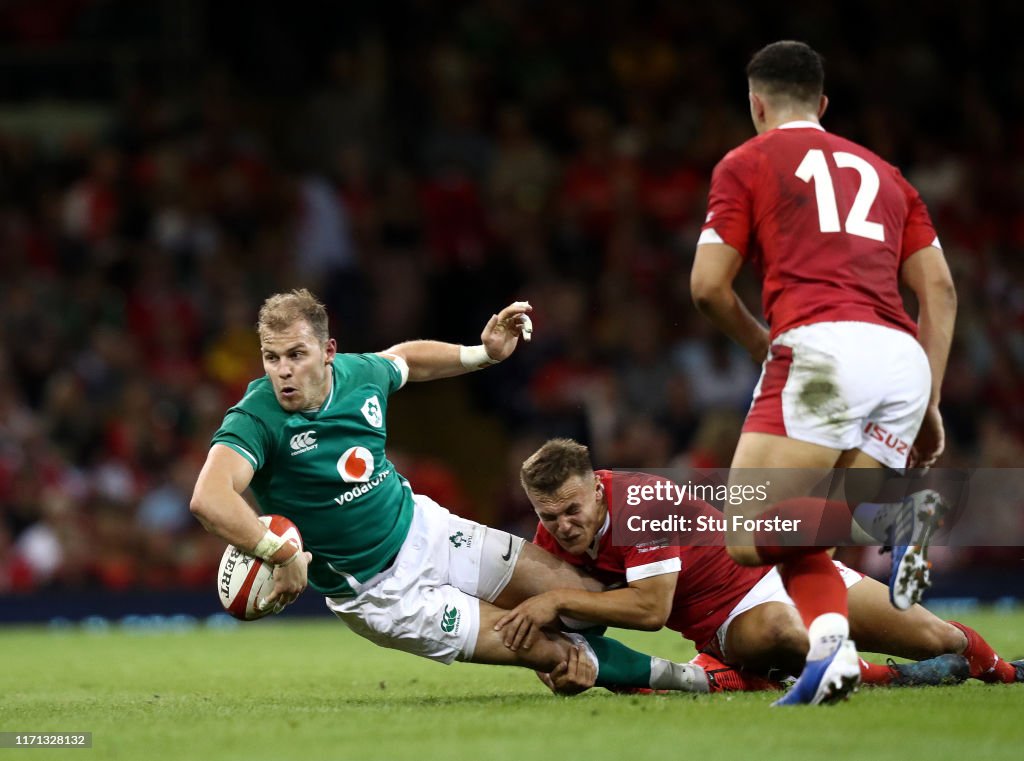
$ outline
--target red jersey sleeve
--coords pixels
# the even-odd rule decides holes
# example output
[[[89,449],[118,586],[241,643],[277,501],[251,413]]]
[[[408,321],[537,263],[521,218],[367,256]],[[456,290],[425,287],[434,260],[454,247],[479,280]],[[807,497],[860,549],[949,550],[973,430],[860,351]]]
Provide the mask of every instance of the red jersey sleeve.
[[[626,549],[624,553],[625,574],[627,583],[668,573],[675,573],[681,571],[681,562],[678,547],[673,547],[660,543],[651,542]]]
[[[900,254],[900,262],[905,261],[909,256],[923,248],[934,245],[941,248],[938,242],[938,238],[928,211],[917,190],[897,171],[896,178],[906,197],[908,210]]]
[[[716,166],[712,174],[707,215],[703,226],[700,242],[716,242],[711,231],[724,243],[736,249],[743,258],[747,257],[753,226],[753,199],[749,183],[744,179],[756,176],[750,155],[741,147],[727,154]]]

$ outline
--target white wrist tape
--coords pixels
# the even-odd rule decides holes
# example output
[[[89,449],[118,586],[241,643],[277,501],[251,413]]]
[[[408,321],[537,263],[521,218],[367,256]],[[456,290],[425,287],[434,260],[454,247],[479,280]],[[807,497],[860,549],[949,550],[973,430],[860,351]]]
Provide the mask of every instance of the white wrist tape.
[[[285,539],[278,535],[268,529],[264,535],[254,548],[252,554],[257,557],[269,562],[274,555],[278,552],[285,543]]]
[[[483,344],[469,347],[465,346],[460,346],[460,362],[465,369],[473,371],[481,369],[496,364],[501,360],[492,359],[487,353]]]

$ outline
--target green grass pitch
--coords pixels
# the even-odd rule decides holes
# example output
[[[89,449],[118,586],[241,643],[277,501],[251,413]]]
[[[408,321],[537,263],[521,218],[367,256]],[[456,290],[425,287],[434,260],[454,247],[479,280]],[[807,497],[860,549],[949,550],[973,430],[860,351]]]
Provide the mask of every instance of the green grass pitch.
[[[0,731],[92,731],[92,749],[3,749],[0,758],[149,759],[291,759],[424,760],[480,759],[622,761],[646,759],[812,759],[822,761],[849,759],[1019,759],[1024,745],[1024,686],[987,686],[973,681],[959,687],[906,690],[862,690],[850,702],[834,707],[770,709],[767,694],[636,696],[614,696],[600,689],[570,700],[550,696],[528,670],[458,664],[447,667],[373,646],[325,615],[324,621],[261,621],[223,630],[202,627],[179,631],[0,629]],[[1024,612],[965,612],[960,619],[978,628],[1005,657],[1024,656]],[[612,633],[635,647],[676,659],[689,659],[693,650],[672,632],[653,634],[617,631]]]

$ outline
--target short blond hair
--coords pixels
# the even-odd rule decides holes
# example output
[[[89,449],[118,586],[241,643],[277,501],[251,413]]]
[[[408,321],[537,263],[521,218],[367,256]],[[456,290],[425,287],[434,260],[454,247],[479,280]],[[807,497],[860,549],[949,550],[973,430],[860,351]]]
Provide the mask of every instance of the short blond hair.
[[[556,438],[548,441],[523,463],[520,474],[521,485],[530,493],[549,495],[557,491],[573,476],[588,476],[594,472],[588,448],[572,439],[564,438]]]
[[[277,293],[267,298],[259,310],[257,329],[261,339],[267,331],[273,333],[285,330],[299,320],[305,320],[310,326],[316,338],[324,344],[329,340],[328,316],[325,306],[307,289],[303,288],[284,293]]]

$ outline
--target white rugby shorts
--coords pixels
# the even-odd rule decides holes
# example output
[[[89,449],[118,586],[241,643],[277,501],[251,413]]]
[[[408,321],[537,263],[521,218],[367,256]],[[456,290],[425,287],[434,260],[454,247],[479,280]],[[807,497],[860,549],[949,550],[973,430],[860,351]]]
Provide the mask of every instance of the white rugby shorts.
[[[493,601],[505,587],[511,577],[524,543],[523,539],[454,515],[427,497],[415,494],[413,516],[408,535],[392,566],[358,587],[356,597],[326,597],[327,606],[355,632],[378,645],[407,652],[447,664],[455,660],[470,660],[475,649],[480,625],[479,600]]]
[[[926,355],[914,337],[902,331],[875,324],[859,322],[823,322],[801,326],[780,334],[772,343],[742,431],[769,433],[845,451],[857,448],[892,469],[903,469],[924,417],[930,395],[931,374]]]
[[[726,638],[729,627],[734,619],[746,612],[764,603],[779,602],[795,607],[794,603],[786,591],[777,567],[773,567],[770,572],[760,579],[736,605],[716,632],[719,651],[727,663],[729,656],[726,650]],[[847,589],[852,587],[863,579],[864,575],[840,562],[833,560]]]

